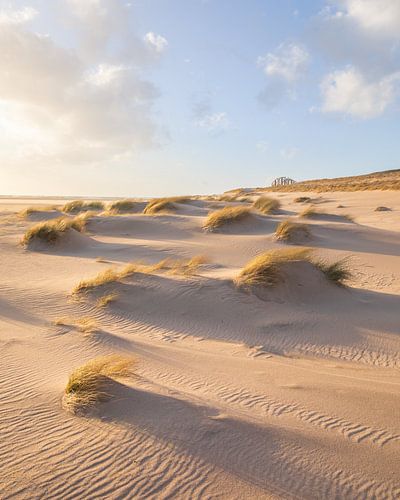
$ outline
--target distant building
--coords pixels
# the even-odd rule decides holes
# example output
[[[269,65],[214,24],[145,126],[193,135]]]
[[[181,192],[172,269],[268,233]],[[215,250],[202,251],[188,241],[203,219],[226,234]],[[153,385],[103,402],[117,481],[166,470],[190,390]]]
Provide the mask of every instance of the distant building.
[[[280,178],[276,178],[272,183],[271,186],[278,186],[294,184],[296,182],[292,179],[287,177],[278,177]]]

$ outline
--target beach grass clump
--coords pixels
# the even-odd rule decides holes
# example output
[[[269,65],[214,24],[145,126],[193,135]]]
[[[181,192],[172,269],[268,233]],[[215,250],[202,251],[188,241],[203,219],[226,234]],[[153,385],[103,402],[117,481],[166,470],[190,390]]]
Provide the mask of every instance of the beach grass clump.
[[[91,211],[97,211],[104,210],[105,206],[103,202],[99,201],[91,201],[75,200],[65,204],[62,208],[62,211],[66,213],[75,213]]]
[[[144,214],[148,215],[152,215],[164,212],[167,212],[176,210],[175,203],[187,203],[190,199],[190,198],[182,196],[180,197],[176,197],[156,198],[149,201],[143,211]]]
[[[319,211],[313,206],[310,206],[308,207],[300,213],[300,217],[307,218],[311,218],[319,216],[319,215],[323,215],[323,212]]]
[[[74,370],[69,377],[67,384],[64,391],[63,402],[63,407],[73,413],[77,413],[93,406],[97,403],[107,399],[111,396],[106,391],[112,380],[133,376],[135,363],[134,358],[115,354],[96,358]]]
[[[280,241],[289,242],[295,241],[297,238],[301,237],[306,238],[310,236],[310,231],[307,225],[294,222],[287,220],[280,223],[277,227],[275,234],[276,239]]]
[[[187,276],[192,276],[196,274],[200,267],[208,262],[208,260],[204,255],[199,255],[193,257],[189,259],[166,259],[160,263],[156,264],[152,267],[150,265],[150,273],[154,270],[162,269],[166,270],[171,274],[175,274]]]
[[[255,208],[264,214],[271,214],[277,211],[280,207],[280,201],[274,198],[273,198],[266,196],[261,196],[253,203],[253,207]]]
[[[61,217],[54,219],[37,223],[27,230],[22,240],[22,245],[27,245],[35,240],[44,242],[48,244],[54,244],[65,234],[70,230],[73,229],[79,232],[83,232],[86,226],[88,218],[87,214],[84,216],[78,216],[73,218],[65,217]]]
[[[164,259],[154,264],[148,265],[134,262],[126,264],[122,269],[109,268],[92,278],[80,281],[75,287],[71,293],[74,295],[85,293],[108,284],[118,282],[127,277],[131,276],[136,273],[149,274],[155,274],[159,271],[165,271],[174,274],[179,274],[187,276],[196,274],[199,267],[207,262],[206,257],[199,255],[187,260],[181,259]],[[118,294],[112,293],[98,299],[97,305],[103,307],[118,298]]]
[[[384,206],[379,206],[375,208],[375,211],[379,212],[384,211],[390,211],[392,210],[388,207]]]
[[[278,284],[282,279],[282,267],[288,263],[301,262],[308,262],[324,274],[327,280],[337,285],[343,285],[346,280],[350,279],[352,274],[348,263],[348,259],[344,259],[331,263],[329,263],[313,258],[311,248],[303,247],[302,248],[288,249],[285,248],[281,249],[271,250],[257,256],[248,262],[235,281],[238,286],[262,286],[266,287]]]
[[[116,292],[112,292],[110,293],[99,297],[96,303],[97,307],[102,308],[103,308],[114,302],[119,298],[119,294]]]
[[[108,212],[112,214],[116,214],[127,213],[134,211],[137,206],[137,202],[134,201],[129,199],[126,199],[122,200],[118,200],[113,202],[109,204],[108,208]]]
[[[209,231],[214,231],[220,228],[225,225],[244,220],[250,216],[251,212],[250,208],[239,206],[232,207],[225,207],[221,209],[209,213],[207,218],[203,226],[203,228]]]
[[[338,261],[332,263],[328,263],[323,261],[316,261],[315,264],[318,269],[323,272],[326,278],[333,283],[339,285],[343,285],[345,281],[349,280],[352,276],[348,258],[345,258]]]
[[[87,292],[99,287],[118,281],[121,277],[121,273],[112,267],[101,272],[97,275],[95,277],[80,281],[73,290],[72,294],[78,294]]]
[[[311,201],[311,198],[306,196],[302,196],[300,197],[296,197],[294,200],[295,203],[307,203]]]
[[[19,212],[18,213],[18,217],[25,219],[26,219],[33,215],[40,214],[45,212],[49,212],[58,210],[58,208],[55,204],[50,206],[31,206],[24,209]]]
[[[311,248],[297,248],[295,249],[281,249],[271,250],[257,256],[249,261],[236,279],[236,284],[243,286],[252,286],[256,285],[267,286],[275,285],[280,281],[282,265],[290,262],[301,261],[310,261]]]

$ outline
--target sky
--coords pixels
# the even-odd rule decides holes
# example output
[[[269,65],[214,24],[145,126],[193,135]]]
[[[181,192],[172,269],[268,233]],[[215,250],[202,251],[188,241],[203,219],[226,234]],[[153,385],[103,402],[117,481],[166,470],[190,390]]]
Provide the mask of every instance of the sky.
[[[132,196],[158,196],[218,193],[235,187],[268,186],[275,177],[286,175],[296,180],[352,175],[400,167],[400,0],[0,0],[0,194],[21,195]]]

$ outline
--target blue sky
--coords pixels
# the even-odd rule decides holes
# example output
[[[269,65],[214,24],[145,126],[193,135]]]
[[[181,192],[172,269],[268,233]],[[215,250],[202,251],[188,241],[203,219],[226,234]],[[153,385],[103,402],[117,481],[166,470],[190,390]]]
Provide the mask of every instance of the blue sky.
[[[4,54],[0,77],[0,167],[2,178],[2,194],[117,196],[155,196],[194,193],[213,193],[236,187],[267,185],[276,176],[287,175],[297,179],[350,175],[398,167],[399,148],[400,0],[275,1],[247,0],[62,0],[0,1],[0,51]]]

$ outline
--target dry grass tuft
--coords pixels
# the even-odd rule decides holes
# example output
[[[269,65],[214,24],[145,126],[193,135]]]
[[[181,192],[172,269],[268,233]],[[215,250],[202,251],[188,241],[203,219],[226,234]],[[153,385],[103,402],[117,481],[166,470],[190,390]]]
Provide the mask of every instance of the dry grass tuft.
[[[143,213],[149,215],[153,215],[158,213],[171,211],[176,209],[174,203],[186,203],[191,199],[187,197],[170,197],[168,198],[157,198],[149,201],[143,211]]]
[[[54,325],[59,326],[74,327],[80,332],[87,334],[93,333],[99,329],[96,319],[94,317],[86,316],[81,318],[75,319],[68,317],[63,317],[56,319],[53,323]]]
[[[109,213],[113,214],[128,213],[134,211],[137,206],[137,202],[136,202],[132,200],[127,199],[123,200],[118,200],[114,202],[111,203],[108,207],[108,209]]]
[[[18,212],[18,217],[25,219],[32,215],[38,214],[49,211],[54,211],[58,210],[58,207],[54,205],[50,205],[52,206],[31,206]]]
[[[254,202],[253,207],[255,208],[264,214],[270,214],[276,211],[280,208],[280,204],[279,200],[265,196],[263,196],[259,198]]]
[[[98,330],[98,325],[96,319],[92,317],[86,316],[75,320],[73,324],[79,332],[81,332],[87,334],[93,333]]]
[[[85,293],[99,287],[115,282],[117,282],[136,273],[151,274],[160,271],[166,271],[172,274],[181,274],[187,276],[196,274],[199,267],[207,262],[206,256],[195,256],[188,260],[184,260],[164,259],[155,264],[146,265],[139,263],[129,263],[119,270],[112,268],[107,269],[93,278],[81,281],[73,290],[73,295]],[[100,298],[97,305],[101,307],[105,306],[110,302],[117,299],[118,295],[112,293],[104,297]],[[106,300],[106,303],[101,303],[102,299]]]
[[[298,237],[310,237],[310,231],[307,225],[289,221],[290,220],[286,220],[281,222],[278,226],[275,232],[276,239],[280,241],[290,242],[295,240],[297,236]]]
[[[62,211],[68,213],[75,213],[91,211],[97,211],[104,210],[105,206],[103,202],[99,201],[90,201],[77,200],[66,203],[62,208]]]
[[[309,261],[310,257],[311,249],[307,248],[297,248],[295,249],[282,249],[272,250],[257,256],[250,261],[243,269],[235,281],[239,285],[251,286],[256,285],[269,286],[277,284],[280,279],[280,272],[282,264],[297,261]]]
[[[300,217],[306,218],[310,218],[315,217],[321,215],[323,215],[323,212],[319,211],[314,207],[312,206],[310,206],[300,213]]]
[[[119,280],[121,277],[121,272],[119,272],[113,268],[109,268],[99,274],[93,278],[88,279],[80,281],[74,289],[72,293],[75,294],[83,293],[105,285]]]
[[[330,281],[338,285],[343,285],[345,281],[350,279],[352,277],[352,273],[350,269],[348,257],[340,260],[333,263],[328,263],[321,261],[315,262],[316,267],[325,274],[326,278]]]
[[[119,297],[119,294],[115,292],[111,292],[113,293],[110,293],[100,297],[97,301],[96,303],[97,307],[103,308],[107,306],[111,303],[116,301]]]
[[[348,259],[343,259],[333,263],[328,263],[312,259],[312,249],[303,247],[294,249],[282,249],[272,250],[255,257],[245,266],[235,281],[240,286],[252,286],[256,285],[265,286],[270,286],[278,284],[281,280],[282,276],[281,272],[282,265],[293,262],[305,261],[312,264],[323,273],[328,280],[337,285],[342,285],[344,281],[351,277],[351,273],[348,263]]]
[[[207,218],[203,226],[203,228],[209,231],[213,231],[218,229],[223,226],[230,223],[240,221],[248,217],[251,213],[250,209],[246,207],[236,206],[234,207],[225,207],[221,209],[209,213]]]
[[[125,378],[133,375],[133,369],[135,365],[135,361],[133,358],[119,355],[109,355],[94,359],[74,370],[69,377],[64,393],[63,402],[63,407],[73,413],[77,413],[90,407],[101,401],[109,398],[110,396],[106,391],[107,387],[113,379]]]
[[[294,202],[297,203],[307,203],[311,201],[311,199],[310,197],[302,196],[300,197],[298,197],[294,199]]]
[[[379,206],[375,208],[375,211],[390,211],[392,210],[388,207],[384,206]]]
[[[23,245],[27,245],[34,240],[39,240],[49,244],[55,244],[61,237],[63,235],[71,229],[73,229],[79,232],[83,232],[86,226],[87,221],[91,214],[87,213],[73,218],[63,217],[37,223],[27,230],[21,242]]]

